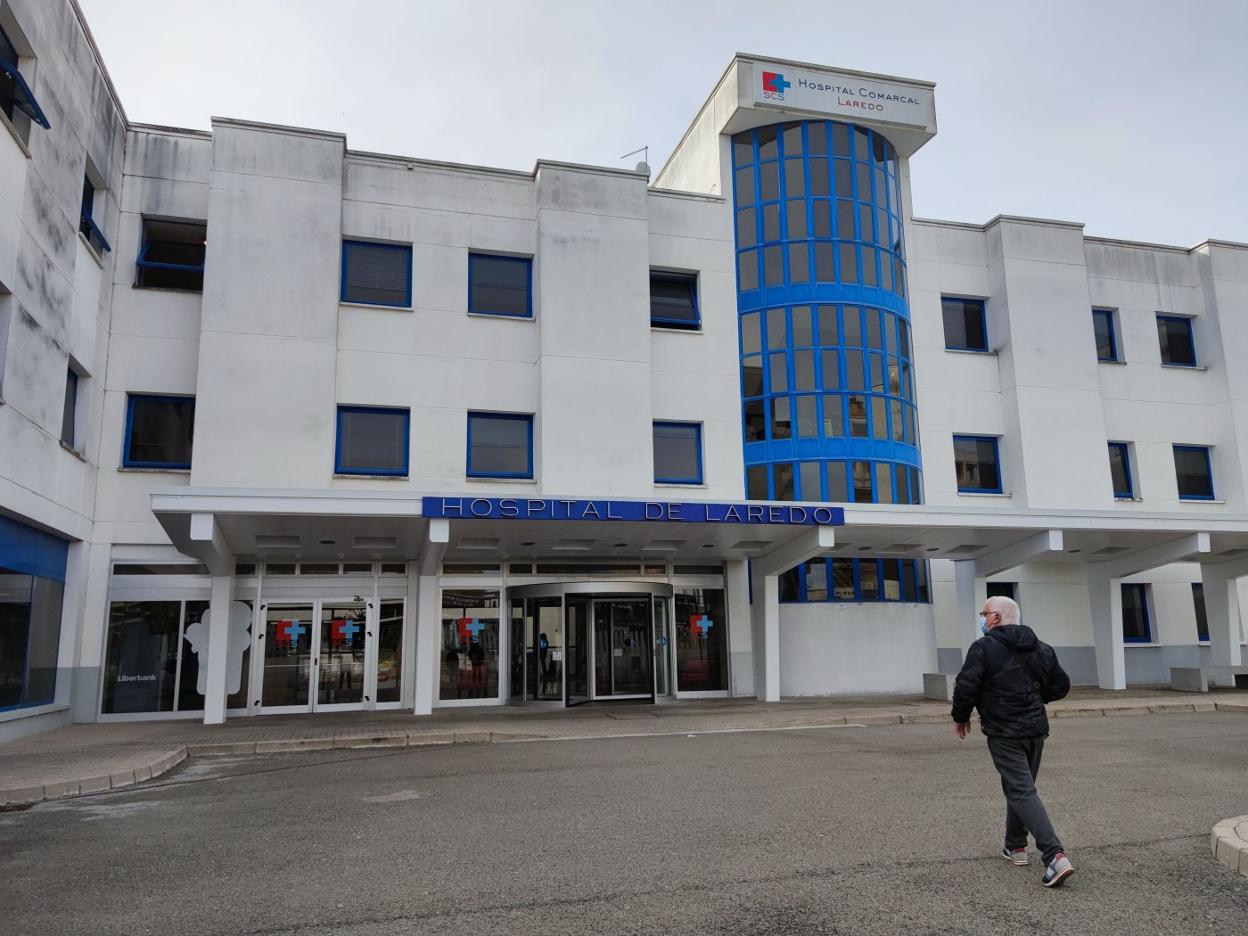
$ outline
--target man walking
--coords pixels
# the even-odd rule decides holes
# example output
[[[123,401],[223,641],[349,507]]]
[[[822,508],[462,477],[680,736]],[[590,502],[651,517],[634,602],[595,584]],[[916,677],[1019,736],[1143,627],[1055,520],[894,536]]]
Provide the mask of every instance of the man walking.
[[[971,645],[955,685],[952,713],[958,738],[966,739],[972,708],[977,709],[993,762],[1000,775],[1007,806],[1006,831],[1002,856],[1018,867],[1028,864],[1026,845],[1029,831],[1042,853],[1045,868],[1043,886],[1058,887],[1074,872],[1034,786],[1049,729],[1044,704],[1065,697],[1071,685],[1052,648],[1038,639],[1030,628],[1019,623],[1019,607],[1010,597],[994,596],[986,600],[978,620],[983,636]]]

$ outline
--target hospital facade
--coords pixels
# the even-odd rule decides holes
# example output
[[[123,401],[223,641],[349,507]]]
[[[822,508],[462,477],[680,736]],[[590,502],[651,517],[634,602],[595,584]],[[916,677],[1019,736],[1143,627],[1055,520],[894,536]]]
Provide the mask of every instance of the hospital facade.
[[[0,21],[0,738],[92,720],[250,717],[269,713],[630,702],[920,692],[924,672],[956,672],[986,594],[1011,594],[1078,683],[1114,689],[1166,681],[1171,665],[1243,666],[1240,577],[1248,572],[1248,375],[1229,364],[1248,355],[1248,245],[1214,240],[1186,248],[1088,237],[1079,223],[1003,215],[975,225],[913,217],[909,163],[937,130],[933,84],[752,55],[734,55],[663,167],[605,168],[540,159],[526,172],[351,150],[341,133],[215,117],[208,133],[129,121],[76,4],[2,0]]]

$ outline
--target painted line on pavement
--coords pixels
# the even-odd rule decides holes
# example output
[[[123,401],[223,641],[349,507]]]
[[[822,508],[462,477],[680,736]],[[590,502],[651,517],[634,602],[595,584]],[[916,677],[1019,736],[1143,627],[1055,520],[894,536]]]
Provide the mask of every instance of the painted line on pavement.
[[[592,740],[609,740],[625,738],[655,738],[692,737],[700,735],[822,730],[849,728],[867,728],[865,724],[850,723],[835,725],[785,726],[780,727],[750,728],[708,729],[692,731],[649,732],[571,736],[557,737],[501,738],[494,742],[500,744]]]

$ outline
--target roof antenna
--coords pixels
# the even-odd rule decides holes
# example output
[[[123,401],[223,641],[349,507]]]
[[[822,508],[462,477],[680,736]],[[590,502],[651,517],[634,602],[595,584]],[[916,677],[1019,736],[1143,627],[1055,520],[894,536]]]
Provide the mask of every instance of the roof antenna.
[[[634,171],[640,174],[644,174],[649,180],[650,171],[650,167],[648,163],[648,146],[644,146],[620,157],[620,159],[626,159],[639,153],[643,154],[643,159],[635,165]]]

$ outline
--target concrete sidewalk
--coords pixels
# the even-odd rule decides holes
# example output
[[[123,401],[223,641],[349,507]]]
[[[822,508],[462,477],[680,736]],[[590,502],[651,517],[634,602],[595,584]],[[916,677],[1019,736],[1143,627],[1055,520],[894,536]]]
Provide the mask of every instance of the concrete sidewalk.
[[[365,747],[386,747],[530,740],[559,740],[687,733],[807,729],[850,725],[871,726],[948,722],[950,705],[916,696],[866,696],[829,699],[795,699],[769,704],[750,699],[679,702],[659,705],[601,704],[568,709],[535,711],[519,707],[457,708],[417,717],[405,712],[243,717],[215,727],[185,720],[74,725],[0,745],[0,807],[130,786],[162,774],[190,756]],[[1077,687],[1067,699],[1049,706],[1050,717],[1098,717],[1198,711],[1248,714],[1248,691],[1220,690],[1201,696],[1161,689],[1103,690]]]

